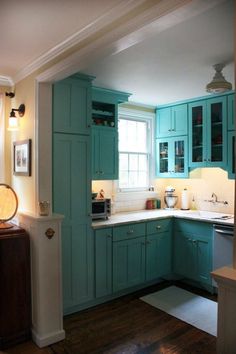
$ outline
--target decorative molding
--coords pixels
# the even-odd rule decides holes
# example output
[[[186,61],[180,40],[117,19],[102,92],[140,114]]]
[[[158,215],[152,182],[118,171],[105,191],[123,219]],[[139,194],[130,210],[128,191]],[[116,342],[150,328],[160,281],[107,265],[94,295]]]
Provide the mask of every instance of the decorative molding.
[[[143,3],[147,0],[122,0],[118,5],[114,7],[92,22],[59,44],[52,48],[44,54],[39,57],[34,61],[30,64],[18,72],[14,77],[14,82],[17,83],[18,82],[55,58],[66,51],[75,46],[90,36],[91,36],[106,26],[110,24],[119,18]]]
[[[7,76],[0,76],[0,86],[5,86],[9,87],[7,86],[11,87],[14,86],[14,83],[11,77]]]

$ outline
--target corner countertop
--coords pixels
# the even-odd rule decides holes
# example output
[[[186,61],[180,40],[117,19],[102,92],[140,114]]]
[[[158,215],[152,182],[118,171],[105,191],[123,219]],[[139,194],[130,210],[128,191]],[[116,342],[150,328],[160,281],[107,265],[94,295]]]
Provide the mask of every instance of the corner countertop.
[[[198,210],[175,210],[157,209],[152,210],[141,210],[137,211],[129,212],[118,213],[110,216],[108,220],[97,220],[92,222],[92,228],[97,229],[105,227],[114,226],[128,223],[133,222],[142,222],[149,221],[162,218],[167,218],[171,217],[178,218],[187,219],[206,222],[214,224],[219,224],[233,226],[234,224],[234,215],[230,214]]]

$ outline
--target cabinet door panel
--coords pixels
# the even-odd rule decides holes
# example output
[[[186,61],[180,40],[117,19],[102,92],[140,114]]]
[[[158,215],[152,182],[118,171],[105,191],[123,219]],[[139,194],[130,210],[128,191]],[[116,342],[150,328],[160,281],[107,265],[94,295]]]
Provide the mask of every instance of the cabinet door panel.
[[[172,112],[171,135],[174,136],[187,135],[188,129],[188,123],[187,108],[187,104],[184,104],[182,105],[173,106],[172,108]]]
[[[235,179],[235,133],[234,131],[230,131],[229,133],[228,131],[228,178],[233,179]]]
[[[113,243],[113,291],[117,291],[131,287],[136,285],[141,284],[145,281],[145,237],[141,237],[134,239],[121,241]]]
[[[228,96],[228,130],[234,130],[235,128],[234,118],[235,116],[235,94],[233,94]]]
[[[106,229],[98,230],[95,231],[95,268],[96,290],[96,298],[111,294],[112,290],[112,231],[111,227]]]
[[[99,161],[100,156],[99,152],[100,136],[97,130],[92,129],[92,158],[91,156],[92,164],[92,178],[93,180],[97,180],[100,179],[100,159]]]
[[[62,225],[62,253],[63,277],[64,309],[65,313],[70,312],[72,307],[84,302],[91,300],[93,296],[93,245],[90,224],[91,221],[89,215],[91,213],[90,168],[90,144],[89,137],[76,135],[55,133],[53,141],[53,211],[65,215]]]
[[[91,116],[91,85],[90,81],[85,80],[73,79],[67,79],[57,83],[53,85],[53,132],[86,134],[90,134]]]
[[[161,232],[158,234],[147,235],[146,252],[146,281],[150,281],[162,276],[169,274],[171,271],[171,232]]]
[[[171,136],[171,108],[169,107],[167,108],[165,108],[157,109],[156,124],[156,138],[162,137],[166,137]]]
[[[227,112],[226,109],[226,97],[219,98],[215,98],[207,100],[207,110],[208,114],[207,127],[208,137],[207,152],[207,164],[211,166],[221,167],[225,167],[226,165],[227,142],[226,117]]]
[[[205,147],[207,137],[206,134],[206,105],[205,101],[199,101],[189,105],[189,165],[192,167],[200,167],[205,165],[207,156],[206,155],[206,145]]]
[[[106,179],[111,180],[118,179],[118,139],[117,132],[109,131],[100,131],[100,165],[100,179]]]
[[[212,244],[211,239],[206,237],[205,238],[201,237],[203,238],[196,237],[195,239],[197,247],[196,252],[197,252],[196,257],[196,261],[197,275],[196,280],[211,285],[211,277],[210,273],[212,270],[212,254],[211,250],[212,248]]]

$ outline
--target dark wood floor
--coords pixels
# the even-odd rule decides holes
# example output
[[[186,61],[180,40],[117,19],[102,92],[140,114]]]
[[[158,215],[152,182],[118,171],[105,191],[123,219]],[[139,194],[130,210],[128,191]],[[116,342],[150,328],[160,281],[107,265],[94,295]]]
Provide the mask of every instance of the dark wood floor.
[[[139,300],[139,297],[170,285],[166,282],[161,284],[112,301],[64,318],[64,327],[66,331],[66,339],[47,348],[42,351],[34,351],[32,343],[32,351],[17,351],[17,347],[11,349],[3,352],[9,354],[107,354],[147,354],[151,353],[164,354],[216,354],[216,338],[181,321]],[[216,297],[206,292],[178,283],[178,286],[185,288],[203,296],[216,300]]]
[[[110,302],[65,318],[65,327],[67,335],[66,340],[58,344],[52,346],[53,353],[58,354],[64,353],[73,354],[119,354],[123,353],[130,354],[147,354],[151,353],[170,354],[193,354],[197,353],[206,354],[211,354],[216,353],[216,338],[181,321],[139,300],[139,297],[167,286],[170,283],[165,283],[118,299]],[[214,300],[216,298],[208,293],[192,288],[178,284],[201,295],[205,295]]]

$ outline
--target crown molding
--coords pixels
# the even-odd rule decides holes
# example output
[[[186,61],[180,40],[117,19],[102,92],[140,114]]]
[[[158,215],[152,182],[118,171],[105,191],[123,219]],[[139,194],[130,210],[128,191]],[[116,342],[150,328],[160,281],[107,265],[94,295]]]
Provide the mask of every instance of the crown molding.
[[[110,24],[122,16],[131,11],[138,6],[147,1],[145,0],[122,0],[119,4],[115,6],[110,10],[105,13],[94,21],[90,23],[86,26],[59,44],[55,46],[21,70],[13,77],[15,83],[20,81],[29,75],[57,57],[61,54],[73,47],[77,45],[90,36],[91,36],[100,30],[104,27]]]
[[[0,86],[5,86],[9,87],[7,86],[11,87],[14,86],[14,83],[11,77],[7,76],[0,76]]]

